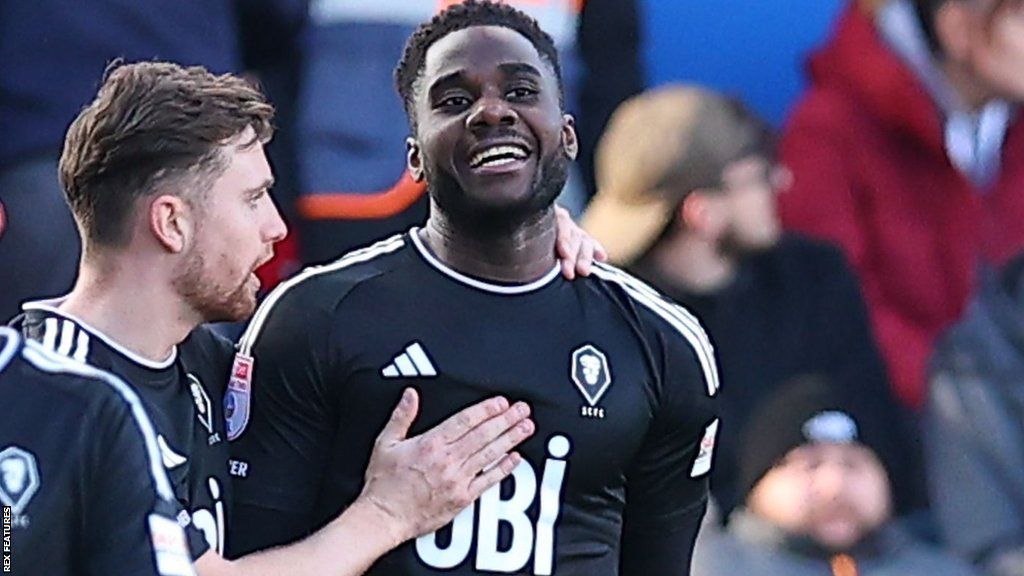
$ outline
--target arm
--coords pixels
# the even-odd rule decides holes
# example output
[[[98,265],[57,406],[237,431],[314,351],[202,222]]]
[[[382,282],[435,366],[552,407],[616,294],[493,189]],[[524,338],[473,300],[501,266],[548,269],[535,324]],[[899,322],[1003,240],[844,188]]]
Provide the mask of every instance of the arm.
[[[634,528],[624,533],[622,551],[621,574],[659,574],[689,576],[694,546],[706,507],[706,502],[701,502],[679,517],[670,531],[666,532]]]
[[[983,431],[997,431],[1007,415],[1000,415],[999,400],[984,390],[990,385],[977,379],[978,375],[944,371],[933,377],[924,422],[924,434],[928,477],[937,522],[948,545],[963,558],[987,567],[994,576],[1021,574],[1024,567],[1024,522],[1020,510],[1024,485],[1018,484],[1016,491],[1009,483],[1010,479],[999,469],[1017,465],[1012,462],[998,461],[997,456],[1007,447],[1020,451],[1020,434],[1007,434],[1016,437],[993,437]]]
[[[232,478],[234,497],[227,553],[232,557],[295,541],[310,534],[310,529],[327,518],[314,518],[316,502],[340,418],[336,393],[327,382],[342,376],[334,373],[329,304],[305,305],[311,298],[303,285],[275,299],[274,291],[257,311],[253,321],[239,342],[240,354],[253,356],[247,375],[251,380],[247,409],[245,395],[234,396],[236,405],[226,417],[234,423],[231,444],[232,458],[246,466],[246,474]]]
[[[533,433],[528,407],[521,402],[511,406],[503,399],[491,399],[467,408],[426,433],[413,438],[405,438],[418,410],[418,394],[408,388],[378,439],[366,473],[366,484],[360,497],[341,515],[315,534],[294,544],[252,554],[230,563],[210,551],[195,563],[199,576],[355,575],[362,574],[381,556],[406,540],[434,531],[449,522],[485,490],[510,474],[520,461],[519,454],[509,451]]]
[[[711,355],[710,345],[692,344],[678,333],[666,332],[660,335],[664,345],[660,355],[661,388],[658,408],[645,443],[627,473],[626,506],[622,541],[621,574],[653,574],[673,576],[688,576],[694,544],[707,504],[709,488],[708,481],[714,445],[719,426],[716,404],[717,390],[717,373],[714,365],[702,368],[694,345],[702,347],[702,352]]]

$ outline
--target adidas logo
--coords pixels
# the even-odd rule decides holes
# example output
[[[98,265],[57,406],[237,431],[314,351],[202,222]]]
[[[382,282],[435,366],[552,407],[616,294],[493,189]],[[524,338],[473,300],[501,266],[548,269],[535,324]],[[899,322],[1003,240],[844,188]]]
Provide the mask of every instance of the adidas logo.
[[[437,372],[426,352],[418,341],[406,346],[404,351],[398,355],[387,365],[381,371],[382,376],[386,378],[393,378],[432,377],[437,376]]]

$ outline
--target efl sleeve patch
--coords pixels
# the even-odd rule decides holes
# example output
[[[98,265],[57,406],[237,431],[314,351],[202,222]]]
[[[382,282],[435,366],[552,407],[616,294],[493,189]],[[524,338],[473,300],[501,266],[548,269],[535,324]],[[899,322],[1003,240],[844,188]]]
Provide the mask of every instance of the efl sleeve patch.
[[[711,468],[713,453],[717,437],[717,433],[719,425],[719,419],[716,419],[704,429],[705,431],[700,443],[699,452],[695,460],[690,473],[690,478],[695,478],[703,475],[709,472]]]
[[[148,518],[149,529],[158,573],[163,576],[195,576],[186,544],[184,532],[176,521],[156,514],[150,514]]]

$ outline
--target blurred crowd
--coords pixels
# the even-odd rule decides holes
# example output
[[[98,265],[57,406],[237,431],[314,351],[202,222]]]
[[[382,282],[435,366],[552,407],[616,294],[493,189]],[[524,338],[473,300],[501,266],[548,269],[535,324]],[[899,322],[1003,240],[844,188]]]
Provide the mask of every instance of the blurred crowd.
[[[723,421],[712,482],[714,505],[696,550],[694,575],[956,575],[1024,576],[1024,125],[1024,0],[795,0],[772,2],[649,0],[508,0],[537,18],[562,51],[568,111],[576,116],[582,152],[560,201],[607,250],[612,261],[690,309],[705,324],[716,346],[723,384]],[[56,174],[64,132],[113,62],[159,59],[245,74],[263,87],[277,107],[278,134],[269,149],[276,176],[274,193],[292,231],[262,275],[266,288],[307,264],[321,262],[423,220],[427,207],[423,188],[404,173],[407,126],[391,73],[414,26],[456,0],[3,0],[0,14],[0,318],[12,317],[23,299],[59,295],[71,289],[80,244]]]

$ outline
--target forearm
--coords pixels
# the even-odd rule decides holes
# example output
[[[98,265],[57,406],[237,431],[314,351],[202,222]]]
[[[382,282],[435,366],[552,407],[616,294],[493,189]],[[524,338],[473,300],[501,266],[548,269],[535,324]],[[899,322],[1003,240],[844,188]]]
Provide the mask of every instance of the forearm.
[[[991,389],[990,382],[979,374],[956,370],[939,369],[931,378],[928,403],[923,420],[922,436],[928,467],[925,474],[931,490],[932,510],[945,544],[957,554],[977,564],[989,566],[991,574],[1000,574],[995,565],[1011,561],[1013,549],[1024,544],[1024,528],[1017,507],[1012,504],[1017,498],[1001,470],[1013,465],[1015,458],[1003,459],[999,452],[989,449],[989,438],[998,438],[1001,430],[1013,424],[1000,414],[1001,399],[986,392]],[[956,353],[954,349],[944,348],[937,353],[937,358],[947,358]],[[993,559],[1004,553],[1011,553],[1002,563]]]
[[[362,574],[379,558],[403,542],[407,537],[394,520],[367,500],[360,498],[337,518],[309,537],[294,543],[250,554],[229,563],[223,561],[219,568],[211,565],[206,570],[202,561],[196,565],[200,576],[325,576],[356,576]]]
[[[623,535],[623,541],[621,561],[621,574],[625,576],[644,575],[689,576],[691,572],[691,565],[694,546],[707,505],[702,503],[684,516],[672,530],[640,530],[627,528]]]

